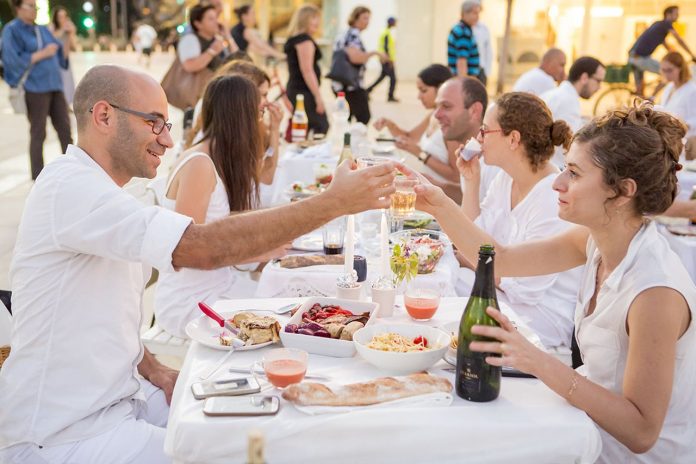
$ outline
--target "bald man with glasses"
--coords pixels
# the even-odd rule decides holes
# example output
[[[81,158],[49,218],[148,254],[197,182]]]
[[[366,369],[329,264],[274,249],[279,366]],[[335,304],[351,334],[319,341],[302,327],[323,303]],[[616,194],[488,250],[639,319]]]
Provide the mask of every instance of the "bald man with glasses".
[[[170,462],[163,450],[169,404],[178,373],[157,362],[140,342],[142,292],[152,267],[172,271],[179,268],[211,269],[237,264],[288,242],[337,217],[370,209],[387,208],[393,191],[394,163],[354,171],[345,163],[338,167],[332,183],[324,193],[287,206],[233,215],[213,223],[195,224],[190,218],[157,206],[145,206],[121,188],[134,177],[153,178],[166,149],[172,147],[166,95],[158,83],[148,76],[115,66],[98,66],[89,70],[76,89],[74,105],[79,141],[41,173],[27,199],[10,270],[14,328],[11,341],[12,352],[0,371],[0,398],[6,399],[0,408],[0,463],[74,463],[121,462],[154,464]]]

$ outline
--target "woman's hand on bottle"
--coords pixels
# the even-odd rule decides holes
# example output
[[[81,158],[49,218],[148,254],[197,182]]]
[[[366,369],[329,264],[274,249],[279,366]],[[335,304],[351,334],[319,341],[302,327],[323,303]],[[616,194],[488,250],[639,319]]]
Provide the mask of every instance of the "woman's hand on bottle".
[[[407,137],[397,137],[395,141],[395,146],[400,149],[408,152],[412,154],[417,156],[421,151],[420,147],[417,142]]]
[[[500,327],[477,325],[472,328],[472,334],[488,337],[496,341],[480,341],[471,343],[469,348],[473,351],[489,353],[499,353],[500,357],[489,356],[485,359],[488,364],[496,366],[509,366],[526,373],[535,374],[534,370],[542,364],[545,353],[534,345],[518,331],[509,319],[497,309],[488,306],[487,313],[500,324]]]
[[[468,181],[479,180],[481,168],[480,169],[479,155],[475,155],[471,160],[467,161],[461,157],[460,153],[465,147],[461,145],[455,152],[457,159],[456,164],[461,176]]]

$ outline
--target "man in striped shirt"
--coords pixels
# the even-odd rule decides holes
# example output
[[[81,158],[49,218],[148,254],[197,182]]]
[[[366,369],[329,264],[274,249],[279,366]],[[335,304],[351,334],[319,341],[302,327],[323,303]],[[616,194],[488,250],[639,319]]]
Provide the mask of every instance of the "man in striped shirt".
[[[460,76],[472,76],[478,78],[480,74],[480,59],[477,44],[473,34],[472,27],[478,22],[481,9],[480,1],[474,0],[467,0],[462,3],[461,10],[461,19],[459,23],[454,26],[450,32],[448,39],[448,65],[453,74]]]

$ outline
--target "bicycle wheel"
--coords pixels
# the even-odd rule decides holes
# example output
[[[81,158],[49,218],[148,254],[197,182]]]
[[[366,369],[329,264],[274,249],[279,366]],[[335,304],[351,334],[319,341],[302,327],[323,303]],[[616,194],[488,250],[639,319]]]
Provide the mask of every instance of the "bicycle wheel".
[[[636,97],[635,92],[628,86],[622,85],[620,86],[613,86],[598,96],[594,106],[593,113],[594,116],[602,115],[611,110],[624,106],[629,106]]]

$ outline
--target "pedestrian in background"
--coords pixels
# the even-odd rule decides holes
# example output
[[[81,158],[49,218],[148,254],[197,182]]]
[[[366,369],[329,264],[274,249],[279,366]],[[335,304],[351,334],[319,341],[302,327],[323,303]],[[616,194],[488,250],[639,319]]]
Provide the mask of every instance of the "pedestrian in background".
[[[30,159],[32,179],[36,179],[43,168],[43,145],[46,135],[46,120],[49,115],[59,138],[63,152],[72,141],[67,102],[64,95],[61,69],[67,69],[68,63],[63,51],[63,44],[53,36],[46,26],[36,25],[37,8],[34,0],[13,0],[13,5],[16,11],[16,17],[5,26],[2,33],[2,59],[5,69],[4,78],[10,87],[17,87],[24,78],[25,99],[28,119],[30,124]]]
[[[319,63],[323,55],[312,37],[318,32],[321,21],[321,13],[317,6],[306,4],[296,10],[290,22],[288,33],[288,38],[284,47],[284,51],[287,57],[288,77],[286,88],[288,97],[294,107],[296,102],[297,94],[303,94],[305,103],[305,109],[308,119],[308,128],[316,134],[324,134],[328,132],[329,124],[326,112],[326,106],[320,91],[321,74]]]
[[[332,89],[334,93],[343,92],[350,108],[350,117],[364,124],[368,124],[371,116],[367,91],[363,86],[363,81],[365,70],[365,65],[372,56],[379,56],[381,61],[388,59],[383,53],[376,51],[367,52],[359,34],[368,27],[371,14],[370,8],[359,6],[353,9],[348,20],[349,29],[345,32],[340,33],[334,44],[333,52],[344,49],[351,64],[359,70],[358,86],[345,85],[337,81],[332,81]]]
[[[481,70],[480,65],[480,59],[478,47],[472,29],[478,22],[481,8],[479,2],[474,0],[465,0],[461,6],[461,20],[452,28],[448,37],[448,65],[454,76],[470,76],[478,78]]]
[[[135,49],[138,53],[138,64],[143,57],[145,61],[145,66],[149,68],[151,61],[151,56],[154,44],[158,36],[157,31],[150,25],[143,22],[136,28],[133,39]]]
[[[73,22],[69,16],[66,8],[62,6],[58,6],[53,11],[51,23],[48,25],[49,29],[53,34],[63,45],[63,53],[68,63],[67,69],[60,69],[63,82],[63,90],[66,101],[68,105],[72,104],[75,87],[74,79],[69,59],[69,53],[77,48],[76,28]]]
[[[372,92],[376,86],[380,84],[385,77],[389,77],[389,85],[388,102],[399,102],[394,93],[396,86],[395,63],[396,54],[395,49],[395,41],[391,30],[396,27],[397,22],[395,17],[389,17],[387,20],[387,26],[379,36],[377,50],[389,58],[382,63],[382,68],[381,73],[377,80],[367,89],[368,94]]]
[[[479,79],[486,87],[487,83],[487,78],[492,75],[493,50],[491,40],[491,36],[489,28],[479,19],[472,27],[473,34],[478,48],[480,65]],[[478,11],[482,11],[483,6],[481,1],[479,0],[480,10]]]

